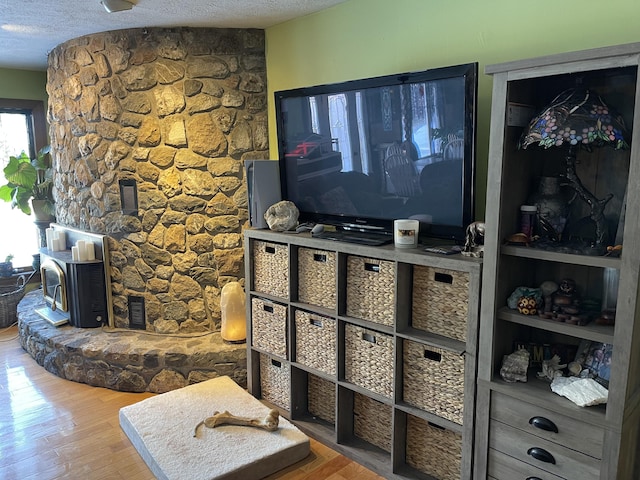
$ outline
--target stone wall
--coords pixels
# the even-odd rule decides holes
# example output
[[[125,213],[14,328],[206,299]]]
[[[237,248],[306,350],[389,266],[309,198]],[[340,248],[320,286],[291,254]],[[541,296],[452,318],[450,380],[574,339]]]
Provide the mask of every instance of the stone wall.
[[[228,281],[243,281],[244,266],[242,232],[248,221],[246,185],[243,178],[243,159],[268,158],[267,110],[264,31],[258,30],[176,28],[153,28],[116,31],[87,36],[61,44],[49,54],[48,81],[50,134],[54,164],[54,193],[57,223],[109,236],[110,266],[115,327],[128,327],[128,296],[143,296],[146,304],[146,328],[159,333],[194,332],[220,329],[219,291]],[[137,215],[122,215],[119,180],[135,179],[139,206]]]
[[[41,292],[33,291],[24,296],[17,309],[19,338],[21,345],[40,365],[53,374],[68,380],[121,391],[162,393],[220,376],[228,376],[241,386],[246,387],[246,345],[224,343],[219,333],[179,335],[158,335],[136,330],[112,332],[108,329],[90,328],[76,328],[68,325],[56,327],[41,319],[35,309],[45,307]]]

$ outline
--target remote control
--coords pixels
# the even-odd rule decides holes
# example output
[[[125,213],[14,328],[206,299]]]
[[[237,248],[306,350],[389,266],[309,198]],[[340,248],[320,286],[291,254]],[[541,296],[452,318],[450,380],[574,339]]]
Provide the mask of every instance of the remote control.
[[[457,246],[449,247],[444,247],[435,246],[431,247],[427,247],[423,250],[430,253],[434,253],[446,255],[450,255],[457,254],[461,252],[461,247]]]

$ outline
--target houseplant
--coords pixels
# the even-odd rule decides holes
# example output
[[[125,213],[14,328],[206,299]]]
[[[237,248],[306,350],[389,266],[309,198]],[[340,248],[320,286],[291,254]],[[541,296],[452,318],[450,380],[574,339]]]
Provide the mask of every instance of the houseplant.
[[[13,266],[12,262],[13,258],[13,255],[9,254],[11,255],[7,255],[4,261],[0,263],[0,277],[9,277],[12,275],[13,271]]]
[[[54,220],[54,210],[52,192],[52,170],[49,165],[48,156],[51,146],[46,146],[38,151],[36,158],[30,159],[24,151],[18,156],[12,156],[3,171],[7,184],[0,187],[0,199],[11,203],[12,208],[18,208],[29,216],[33,209],[36,220]]]

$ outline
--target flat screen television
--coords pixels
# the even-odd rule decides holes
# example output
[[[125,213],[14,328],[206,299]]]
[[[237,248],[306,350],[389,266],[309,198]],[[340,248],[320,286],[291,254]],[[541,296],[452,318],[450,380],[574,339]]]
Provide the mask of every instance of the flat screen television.
[[[463,240],[466,226],[473,221],[474,199],[477,87],[478,67],[477,62],[421,71],[276,92],[275,99],[282,198],[294,202],[300,212],[300,221],[333,225],[342,230],[392,234],[394,219],[411,218],[420,220],[420,236]]]

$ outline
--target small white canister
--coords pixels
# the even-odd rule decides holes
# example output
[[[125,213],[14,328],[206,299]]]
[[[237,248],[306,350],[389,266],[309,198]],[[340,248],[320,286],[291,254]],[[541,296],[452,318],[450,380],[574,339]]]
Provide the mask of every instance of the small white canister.
[[[394,243],[396,248],[416,248],[418,244],[419,226],[419,221],[410,219],[399,219],[394,221]]]

